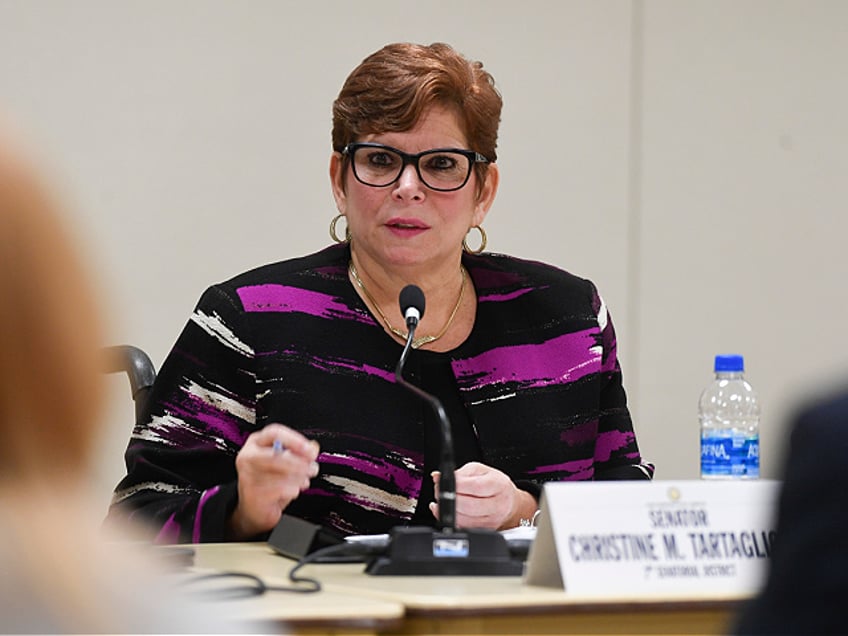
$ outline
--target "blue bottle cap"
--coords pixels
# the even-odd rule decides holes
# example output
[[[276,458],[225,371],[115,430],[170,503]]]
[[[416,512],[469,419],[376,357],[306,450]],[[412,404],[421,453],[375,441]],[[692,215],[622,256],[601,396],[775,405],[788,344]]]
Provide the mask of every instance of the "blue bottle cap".
[[[740,372],[744,371],[744,356],[737,354],[724,354],[715,356],[714,369],[715,372]]]

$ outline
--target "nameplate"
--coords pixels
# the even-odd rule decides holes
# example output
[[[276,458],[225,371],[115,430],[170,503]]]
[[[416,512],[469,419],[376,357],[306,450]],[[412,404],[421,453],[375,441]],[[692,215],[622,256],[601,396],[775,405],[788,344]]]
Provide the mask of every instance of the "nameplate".
[[[741,481],[694,481],[614,482],[557,482],[544,485],[537,534],[529,553],[525,579],[528,584],[559,587],[576,595],[608,598],[646,596],[751,595],[757,591],[766,573],[774,539],[775,510],[780,482],[769,480]]]

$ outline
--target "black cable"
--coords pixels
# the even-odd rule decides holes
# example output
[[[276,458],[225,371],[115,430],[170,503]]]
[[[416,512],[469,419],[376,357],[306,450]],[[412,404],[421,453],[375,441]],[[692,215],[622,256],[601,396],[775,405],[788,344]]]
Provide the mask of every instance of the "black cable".
[[[366,557],[381,554],[386,551],[386,544],[372,545],[364,542],[360,543],[345,542],[340,544],[328,546],[317,550],[302,557],[299,561],[289,572],[289,580],[295,583],[308,583],[317,587],[316,591],[321,589],[320,582],[310,577],[296,576],[297,572],[304,566],[312,563],[329,562],[339,562],[338,557],[345,557],[345,560],[364,562]]]
[[[225,600],[233,600],[263,595],[267,589],[264,582],[258,577],[248,573],[226,571],[222,572],[207,573],[194,575],[181,581],[179,585],[193,595],[204,599]],[[231,584],[224,587],[207,586],[211,581],[225,581],[229,579],[242,579],[247,582],[240,584]]]
[[[190,593],[206,600],[236,600],[258,596],[272,591],[298,593],[313,593],[318,591],[322,588],[318,582],[303,578],[304,583],[310,583],[309,587],[297,586],[281,586],[269,585],[259,576],[245,572],[229,571],[199,574],[189,577],[179,584]],[[241,583],[234,583],[219,587],[209,584],[216,581],[225,581],[229,580],[241,580]]]
[[[196,574],[182,580],[179,584],[190,593],[208,600],[235,600],[259,596],[269,592],[314,593],[322,590],[322,585],[317,579],[295,575],[306,564],[326,562],[364,562],[366,557],[382,553],[386,550],[386,545],[373,545],[346,542],[317,550],[301,558],[289,572],[289,580],[296,585],[290,586],[280,586],[267,584],[261,577],[250,573],[235,571],[226,571]],[[241,582],[217,587],[213,584],[218,581],[226,582],[229,580]]]

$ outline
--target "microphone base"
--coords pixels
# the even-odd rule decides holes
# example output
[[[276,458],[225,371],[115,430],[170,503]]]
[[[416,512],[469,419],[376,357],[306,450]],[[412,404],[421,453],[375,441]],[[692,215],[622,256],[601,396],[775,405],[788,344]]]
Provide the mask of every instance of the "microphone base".
[[[298,560],[319,549],[345,542],[342,537],[330,529],[287,514],[283,514],[267,541],[272,548],[285,556]]]
[[[523,575],[524,561],[512,554],[505,538],[497,531],[481,529],[471,529],[450,531],[438,530],[427,527],[398,527],[392,530],[388,553],[374,558],[364,570],[370,575],[417,576],[517,576]]]

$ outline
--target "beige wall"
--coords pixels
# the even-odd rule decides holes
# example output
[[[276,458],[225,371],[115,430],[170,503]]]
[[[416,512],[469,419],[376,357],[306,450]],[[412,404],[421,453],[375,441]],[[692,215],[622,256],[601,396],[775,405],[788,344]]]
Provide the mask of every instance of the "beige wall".
[[[817,384],[834,382],[848,370],[843,324],[848,305],[843,282],[848,270],[840,245],[846,222],[846,82],[848,3],[837,0],[473,0],[421,3],[390,0],[347,2],[104,0],[0,0],[0,109],[22,126],[45,155],[73,205],[75,223],[98,268],[115,318],[114,341],[136,343],[160,364],[204,287],[254,265],[309,252],[328,243],[327,227],[334,212],[327,176],[331,102],[345,76],[361,58],[388,41],[446,41],[487,64],[506,98],[499,145],[502,189],[486,225],[492,250],[545,260],[595,280],[612,310],[634,417],[644,454],[658,464],[658,479],[698,477],[697,400],[717,351],[745,353],[749,378],[763,396],[763,474],[775,477],[788,409]],[[116,378],[112,436],[104,441],[102,477],[108,490],[121,471],[121,453],[132,422],[124,382]]]
[[[697,1],[647,0],[639,20],[638,141],[632,166],[638,170],[638,190],[629,201],[640,229],[631,237],[639,252],[638,284],[627,291],[636,311],[627,334],[639,349],[632,385],[645,451],[661,459],[662,476],[694,476],[698,458],[693,424],[697,399],[715,352],[736,351],[745,354],[748,376],[763,398],[762,464],[765,475],[774,477],[782,448],[785,419],[798,400],[848,376],[848,340],[844,328],[848,311],[845,281],[848,269],[844,245],[848,196],[848,161],[846,157],[848,93],[843,64],[848,54],[848,3],[840,1],[716,0]]]

